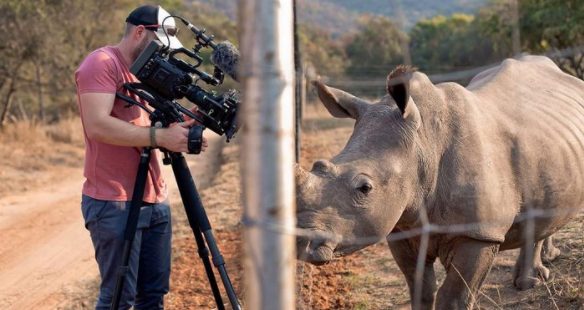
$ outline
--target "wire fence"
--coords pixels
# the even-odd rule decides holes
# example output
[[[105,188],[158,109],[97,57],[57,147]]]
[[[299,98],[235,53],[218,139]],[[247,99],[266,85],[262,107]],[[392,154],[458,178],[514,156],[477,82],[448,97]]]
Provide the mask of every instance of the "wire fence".
[[[385,238],[376,236],[348,239],[344,239],[342,235],[321,231],[298,228],[291,230],[271,223],[254,221],[248,218],[242,219],[242,224],[247,227],[259,227],[265,231],[280,234],[291,235],[312,240],[328,241],[362,247],[374,244],[384,240],[388,242],[417,239],[419,245],[415,271],[414,294],[411,301],[413,308],[418,308],[422,304],[423,280],[426,264],[430,237],[441,235],[455,236],[474,231],[479,227],[501,227],[508,223],[492,221],[488,223],[482,222],[442,225],[437,225],[430,222],[426,212],[420,212],[421,226],[410,230],[391,233]],[[540,259],[542,248],[536,242],[544,243],[543,239],[536,240],[536,220],[543,220],[555,218],[559,216],[576,215],[583,207],[575,207],[558,210],[544,210],[532,209],[517,216],[512,225],[524,224],[525,245],[523,249],[524,253],[519,256],[523,258],[523,262],[517,260],[517,265],[523,264],[525,268],[533,269],[539,267],[533,264]],[[300,265],[298,273],[304,276],[304,265]],[[310,309],[310,305],[297,305],[302,309]],[[536,278],[543,276],[536,273],[530,276]],[[258,277],[261,278],[262,270],[257,269]],[[301,261],[307,259],[306,255],[300,257]],[[302,302],[302,298],[297,298],[297,302]],[[550,299],[554,296],[550,293]]]

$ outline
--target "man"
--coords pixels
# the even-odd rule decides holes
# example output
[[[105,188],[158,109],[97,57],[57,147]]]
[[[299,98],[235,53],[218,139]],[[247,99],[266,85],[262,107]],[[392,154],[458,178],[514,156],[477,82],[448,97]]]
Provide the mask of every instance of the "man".
[[[82,212],[95,249],[95,257],[99,267],[101,282],[96,309],[109,309],[115,288],[116,276],[121,262],[123,237],[142,147],[157,146],[176,152],[187,152],[188,127],[194,124],[192,120],[165,128],[154,129],[150,124],[148,114],[137,106],[128,106],[126,102],[116,98],[114,93],[119,92],[131,95],[121,87],[125,83],[139,81],[128,69],[146,46],[153,40],[157,39],[173,48],[182,47],[180,41],[175,37],[176,27],[174,19],[162,7],[146,5],[133,10],[126,19],[126,29],[123,37],[117,45],[103,47],[89,54],[75,73],[79,108],[85,136],[86,152],[84,174],[86,178],[82,192]],[[153,150],[138,226],[131,253],[129,274],[126,279],[119,309],[127,309],[134,305],[136,309],[163,309],[163,298],[169,289],[171,238],[171,222],[165,182],[162,177],[159,165],[159,153]],[[204,139],[203,149],[208,145]]]

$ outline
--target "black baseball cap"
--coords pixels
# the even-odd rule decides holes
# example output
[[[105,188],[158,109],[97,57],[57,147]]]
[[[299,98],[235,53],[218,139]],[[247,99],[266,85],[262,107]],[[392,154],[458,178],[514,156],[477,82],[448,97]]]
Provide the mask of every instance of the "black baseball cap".
[[[142,25],[147,29],[153,31],[161,42],[174,50],[183,46],[176,36],[177,30],[175,21],[166,10],[159,6],[147,5],[143,5],[133,10],[126,19],[126,22],[137,26]],[[162,27],[164,22],[165,33]]]

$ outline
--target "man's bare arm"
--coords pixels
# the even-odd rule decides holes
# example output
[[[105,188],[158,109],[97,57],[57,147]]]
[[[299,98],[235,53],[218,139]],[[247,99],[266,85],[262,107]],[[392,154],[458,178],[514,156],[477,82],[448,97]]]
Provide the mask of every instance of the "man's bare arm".
[[[111,116],[112,111],[115,98],[115,94],[101,93],[85,93],[80,96],[81,113],[83,118],[85,130],[89,138],[105,143],[123,146],[130,146],[139,147],[150,146],[150,135],[148,127],[137,126]],[[187,152],[187,145],[188,127],[192,125],[194,121],[187,121],[177,126],[173,126],[156,130],[156,140],[158,145],[171,151],[180,152]]]

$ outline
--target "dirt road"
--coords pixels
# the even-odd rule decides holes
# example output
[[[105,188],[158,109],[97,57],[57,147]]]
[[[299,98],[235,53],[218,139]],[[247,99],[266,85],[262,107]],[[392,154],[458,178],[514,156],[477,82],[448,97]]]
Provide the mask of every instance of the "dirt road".
[[[0,309],[56,309],[78,290],[83,289],[85,282],[98,278],[98,269],[93,257],[93,250],[88,231],[84,229],[80,206],[80,190],[83,182],[82,169],[65,168],[46,172],[60,175],[62,181],[45,185],[41,188],[0,198]],[[222,139],[210,132],[205,135],[209,140],[209,147],[206,152],[198,156],[186,156],[199,189],[206,187],[210,183],[213,173],[220,164],[220,154],[223,143]],[[171,202],[178,202],[178,194],[170,166],[164,166],[164,174],[168,182]]]

